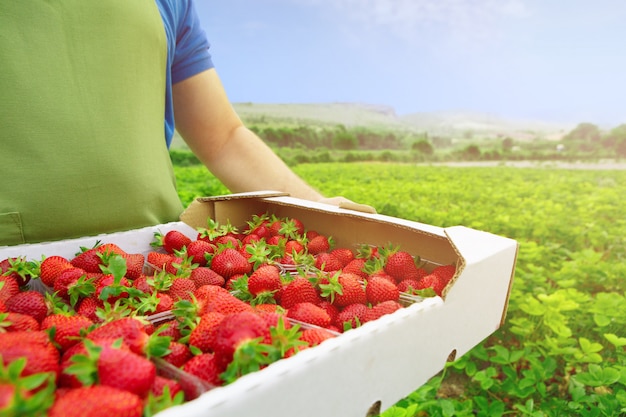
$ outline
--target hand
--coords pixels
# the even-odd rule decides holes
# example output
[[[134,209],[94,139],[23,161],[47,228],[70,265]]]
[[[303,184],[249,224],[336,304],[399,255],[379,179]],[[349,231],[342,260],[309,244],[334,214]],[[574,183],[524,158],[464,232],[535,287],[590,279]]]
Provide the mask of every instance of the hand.
[[[375,214],[376,210],[374,207],[367,205],[354,202],[344,197],[340,196],[335,196],[337,197],[325,198],[325,197],[318,200],[321,203],[337,206],[341,208],[348,209],[361,212]]]

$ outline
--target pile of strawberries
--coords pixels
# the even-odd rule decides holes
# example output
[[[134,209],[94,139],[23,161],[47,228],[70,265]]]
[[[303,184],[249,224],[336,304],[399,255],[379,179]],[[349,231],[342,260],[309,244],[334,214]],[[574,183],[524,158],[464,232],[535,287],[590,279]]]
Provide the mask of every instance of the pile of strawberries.
[[[252,217],[242,230],[209,220],[193,240],[178,231],[156,233],[152,248],[144,254],[128,253],[115,244],[98,242],[93,248],[81,248],[71,260],[54,254],[33,261],[21,256],[0,261],[0,414],[27,416],[147,416],[194,398],[213,387],[229,384],[238,378],[399,309],[421,297],[440,295],[456,271],[455,265],[429,266],[400,248],[359,245],[353,248],[335,247],[332,237],[309,230],[296,218],[279,218],[268,213]]]

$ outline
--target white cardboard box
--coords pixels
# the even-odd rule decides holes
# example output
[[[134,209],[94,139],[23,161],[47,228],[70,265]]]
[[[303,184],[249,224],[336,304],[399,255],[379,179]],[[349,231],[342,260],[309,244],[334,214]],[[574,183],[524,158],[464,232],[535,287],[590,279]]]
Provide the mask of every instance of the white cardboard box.
[[[514,272],[518,246],[515,240],[460,226],[443,228],[377,214],[365,213],[297,199],[268,192],[260,195],[241,194],[197,199],[181,216],[182,221],[143,229],[66,241],[0,248],[0,259],[12,256],[26,256],[32,259],[40,259],[42,255],[74,256],[80,246],[92,246],[97,240],[116,243],[129,252],[147,253],[155,231],[181,230],[192,238],[196,236],[195,228],[205,226],[208,217],[224,224],[228,219],[234,226],[242,227],[251,216],[269,211],[279,216],[297,217],[309,228],[333,236],[338,246],[352,246],[359,244],[385,245],[391,243],[425,259],[431,265],[457,263],[457,274],[441,297],[428,298],[331,339],[314,348],[305,350],[288,359],[281,360],[256,373],[246,375],[228,386],[213,389],[194,400],[159,413],[157,417],[239,417],[247,415],[282,417],[317,417],[321,416],[364,417],[373,405],[380,404],[381,410],[385,410],[421,386],[442,369],[449,357],[460,357],[500,327],[506,314],[509,292]]]

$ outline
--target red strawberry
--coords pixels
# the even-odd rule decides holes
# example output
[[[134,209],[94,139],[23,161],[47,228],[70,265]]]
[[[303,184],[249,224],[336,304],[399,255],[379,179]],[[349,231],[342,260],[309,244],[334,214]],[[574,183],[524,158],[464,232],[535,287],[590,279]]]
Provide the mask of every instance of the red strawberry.
[[[2,327],[5,331],[9,332],[20,331],[36,331],[40,330],[40,325],[35,318],[29,315],[18,313],[9,312],[7,313],[2,313],[3,317],[5,315],[7,316],[2,321]]]
[[[331,319],[331,323],[335,323],[336,321],[336,317],[338,316],[339,312],[339,308],[328,301],[324,300],[323,300],[317,304],[319,307],[325,310]]]
[[[49,287],[53,287],[54,281],[63,270],[75,267],[66,258],[59,256],[49,256],[42,261],[40,265],[40,278],[43,283]]]
[[[102,272],[100,266],[102,265],[101,252],[102,254],[100,247],[95,247],[93,248],[87,249],[80,253],[70,260],[70,262],[75,268],[79,268],[87,272],[97,273]]]
[[[21,375],[26,376],[44,372],[50,372],[57,376],[59,372],[59,352],[53,349],[48,346],[36,343],[21,343],[15,342],[10,344],[0,341],[0,359],[5,366],[14,361],[20,358],[25,358],[26,362],[25,367],[22,371]]]
[[[225,314],[213,311],[214,312],[209,312],[202,315],[198,324],[191,332],[189,336],[189,345],[197,347],[199,349],[203,352],[212,352],[215,344],[215,336],[217,327],[225,316]]]
[[[216,292],[209,302],[208,300],[202,312],[204,313],[213,311],[222,313],[223,314],[229,314],[243,312],[253,312],[254,308],[249,304],[237,298],[227,291],[225,292]],[[221,288],[220,286],[215,288]]]
[[[214,255],[210,266],[213,270],[226,279],[227,279],[236,274],[247,274],[251,272],[252,268],[252,264],[248,262],[247,258],[235,249],[231,248],[226,248]]]
[[[228,364],[233,360],[233,356],[236,350],[241,346],[256,339],[264,340],[269,337],[269,327],[266,321],[257,314],[253,312],[240,312],[226,315],[219,324],[216,330],[214,350],[218,367],[225,369]]]
[[[155,314],[172,310],[174,306],[174,302],[172,298],[169,294],[160,292],[161,293],[156,293],[156,297],[158,301],[158,303],[154,312]]]
[[[378,276],[373,276],[368,279],[366,285],[366,294],[368,302],[373,305],[386,301],[398,301],[400,293],[396,284],[388,279]]]
[[[189,348],[186,344],[174,341],[171,341],[169,347],[170,352],[163,357],[164,360],[168,362],[177,367],[183,366],[192,356],[191,350]]]
[[[284,252],[287,254],[291,255],[294,253],[302,253],[305,249],[304,245],[300,242],[296,240],[288,240],[285,244]]]
[[[145,255],[138,253],[129,253],[127,254],[121,255],[126,261],[127,270],[125,276],[132,280],[139,278],[143,273],[145,262]]]
[[[351,261],[355,259],[354,253],[348,248],[338,248],[331,250],[330,254],[338,260],[342,265],[342,267],[344,267],[350,263]]]
[[[298,321],[303,322],[321,327],[328,327],[331,323],[331,319],[327,312],[322,308],[314,304],[307,302],[306,302],[296,304],[287,310],[287,317]]]
[[[70,298],[69,289],[73,287],[79,280],[83,275],[86,279],[86,272],[84,269],[77,267],[73,267],[65,270],[56,278],[52,287],[59,297],[69,302]],[[95,287],[91,289],[95,291]]]
[[[367,272],[363,271],[366,263],[366,259],[362,258],[355,258],[342,268],[342,271],[346,273],[351,273],[359,276],[365,280],[368,276]]]
[[[98,380],[101,385],[105,385],[117,388],[131,392],[142,398],[146,396],[154,382],[156,375],[156,366],[150,360],[143,356],[129,350],[117,348],[107,344],[105,344],[99,354],[97,360],[97,370]]]
[[[275,266],[266,264],[258,267],[250,276],[248,280],[248,291],[261,303],[267,302],[270,299],[274,299],[274,297],[282,288],[282,282],[279,269]]]
[[[171,286],[167,292],[174,302],[181,300],[186,300],[191,301],[192,295],[196,290],[196,285],[194,281],[188,278],[177,277],[172,280]]]
[[[82,336],[82,332],[86,331],[93,323],[91,320],[86,317],[79,315],[72,316],[63,314],[54,314],[46,317],[41,324],[41,330],[45,330],[54,329],[54,341],[59,347],[62,352],[66,350],[81,340]]]
[[[311,347],[315,346],[319,344],[325,340],[335,337],[335,335],[326,329],[312,328],[303,329],[300,339],[306,342]]]
[[[204,353],[193,357],[183,365],[182,370],[214,386],[220,386],[224,384],[224,381],[220,378],[220,374],[223,370],[217,366],[215,357],[213,353]]]
[[[197,289],[204,285],[210,285],[223,286],[225,283],[225,279],[220,275],[213,270],[207,267],[200,266],[192,270],[189,277],[195,284]]]
[[[345,307],[340,311],[336,319],[335,325],[340,329],[344,330],[347,328],[354,328],[358,327],[365,322],[365,319],[368,308],[365,304],[358,303],[356,304],[352,304]]]
[[[167,232],[164,236],[160,232],[155,233],[155,241],[153,246],[160,246],[167,252],[172,254],[177,251],[181,251],[185,247],[191,243],[191,239],[187,236],[181,232],[176,230],[172,230]]]
[[[388,255],[384,268],[385,272],[395,278],[397,282],[409,278],[414,278],[419,277],[418,268],[412,255],[405,251],[395,251]]]
[[[98,327],[88,334],[87,338],[91,340],[106,339],[113,339],[122,338],[128,345],[132,351],[139,354],[143,353],[149,338],[145,325],[138,319],[125,317],[104,324]]]
[[[215,246],[208,242],[203,240],[195,240],[187,245],[186,254],[190,258],[191,262],[199,265],[200,266],[206,266],[207,262],[206,255],[214,253],[215,249]]]
[[[324,235],[318,235],[311,239],[307,244],[307,251],[311,254],[315,255],[323,252],[327,252],[331,249],[332,243],[332,238],[328,237]]]
[[[7,311],[17,313],[26,314],[31,316],[36,319],[40,323],[48,315],[48,308],[45,297],[37,291],[33,290],[27,290],[19,293],[8,299],[5,303]]]
[[[368,309],[363,318],[363,322],[366,322],[378,319],[380,317],[387,314],[390,314],[402,308],[402,306],[399,302],[390,300],[391,301],[384,301]]]
[[[168,387],[170,398],[174,398],[176,394],[182,390],[181,386],[176,380],[157,375],[153,384],[150,391],[154,396],[159,397],[163,395],[165,391],[165,387]]]
[[[24,286],[29,283],[32,278],[38,275],[37,265],[33,262],[27,261],[25,257],[11,257],[0,261],[0,276],[10,276],[15,279],[20,287]]]
[[[146,259],[147,263],[159,270],[165,270],[167,266],[174,262],[176,257],[171,254],[167,254],[159,252],[151,251],[147,254]]]
[[[351,304],[357,304],[355,303],[365,304],[367,300],[365,290],[362,285],[359,276],[348,273],[341,273],[338,277],[332,276],[329,285],[324,285],[324,294],[329,295],[331,303],[332,303],[339,307],[344,307]]]
[[[97,310],[103,306],[102,301],[93,296],[84,298],[77,304],[76,313],[82,316],[89,318],[93,323],[97,323],[101,321],[97,314]]]
[[[450,281],[456,272],[456,266],[452,264],[448,265],[443,265],[439,266],[434,269],[433,269],[432,273],[437,275],[441,277],[446,283]]]
[[[317,269],[328,272],[332,272],[340,270],[343,266],[340,260],[326,252],[322,252],[315,255],[315,263],[314,265]]]
[[[62,395],[57,397],[48,414],[49,417],[110,417],[114,416],[127,417],[141,417],[143,413],[143,402],[140,397],[130,392],[107,386],[101,385],[70,389]]]
[[[418,288],[419,284],[419,280],[415,279],[405,279],[398,283],[398,288],[400,292],[404,292],[411,293]]]
[[[422,290],[428,288],[432,288],[437,295],[442,296],[443,291],[447,284],[440,276],[432,273],[422,278],[419,282],[419,286],[418,290]]]
[[[128,298],[129,294],[124,288],[128,288],[132,287],[130,281],[125,277],[121,277],[117,283],[114,274],[106,274],[101,277],[96,286],[95,294],[100,300],[108,302],[112,304],[122,298]]]
[[[0,301],[6,302],[6,301],[14,296],[20,292],[19,285],[18,281],[14,277],[4,275],[6,276],[0,276]]]
[[[287,309],[300,302],[309,302],[317,305],[321,300],[317,290],[311,282],[305,277],[299,276],[295,278],[283,288],[281,296],[281,306]]]

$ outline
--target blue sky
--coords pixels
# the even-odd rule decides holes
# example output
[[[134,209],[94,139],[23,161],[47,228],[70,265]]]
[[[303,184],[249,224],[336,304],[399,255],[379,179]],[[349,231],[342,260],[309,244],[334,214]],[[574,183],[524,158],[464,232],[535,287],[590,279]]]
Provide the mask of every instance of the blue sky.
[[[587,122],[613,127],[626,121],[626,0],[569,1],[543,0],[245,0],[196,0],[196,7],[211,45],[210,52],[232,102],[305,103],[350,102],[391,106],[400,114],[437,111],[473,111],[511,118],[570,123]]]

